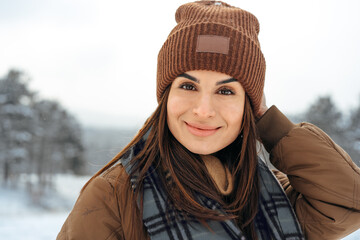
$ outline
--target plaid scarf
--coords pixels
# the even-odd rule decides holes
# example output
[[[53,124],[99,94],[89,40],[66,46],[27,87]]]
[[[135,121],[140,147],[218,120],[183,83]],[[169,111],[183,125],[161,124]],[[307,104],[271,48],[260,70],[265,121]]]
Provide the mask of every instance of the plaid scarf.
[[[153,166],[151,165],[143,182],[143,222],[151,239],[156,240],[166,239],[175,240],[191,239],[192,240],[220,240],[224,239],[239,240],[244,240],[246,239],[234,220],[218,221],[211,220],[207,222],[212,231],[211,231],[194,218],[186,219],[176,210],[167,211],[166,201],[167,197],[159,177]],[[255,218],[255,226],[257,235],[259,240],[275,239],[288,240],[300,240],[305,239],[301,230],[295,214],[281,186],[272,172],[263,161],[259,157],[258,164],[260,189],[259,210]],[[147,135],[147,134],[125,154],[119,162],[125,166],[126,173],[130,174],[132,166],[129,164],[132,158],[137,155],[144,145]],[[200,194],[197,194],[198,202],[207,208],[226,214],[219,203]],[[138,176],[136,174],[131,177],[131,184],[134,189],[136,188],[136,181]]]

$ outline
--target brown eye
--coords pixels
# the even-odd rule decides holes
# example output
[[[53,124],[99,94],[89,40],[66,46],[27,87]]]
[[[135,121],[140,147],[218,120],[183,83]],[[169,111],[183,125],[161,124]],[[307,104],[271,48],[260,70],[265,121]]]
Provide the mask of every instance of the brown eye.
[[[185,90],[195,91],[196,89],[194,85],[193,84],[185,83],[183,84],[182,84],[178,87]]]
[[[224,95],[232,95],[235,93],[229,89],[225,88],[221,89],[218,91],[219,94]]]

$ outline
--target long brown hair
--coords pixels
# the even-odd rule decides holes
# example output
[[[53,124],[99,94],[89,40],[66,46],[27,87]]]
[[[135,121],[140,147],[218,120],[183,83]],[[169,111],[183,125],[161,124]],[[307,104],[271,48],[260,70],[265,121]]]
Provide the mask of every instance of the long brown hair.
[[[251,239],[257,239],[254,224],[254,219],[258,209],[258,197],[259,193],[257,167],[256,137],[255,122],[249,98],[245,96],[245,103],[241,134],[232,144],[215,154],[228,167],[235,181],[233,192],[228,196],[224,197],[218,191],[215,183],[209,174],[205,165],[200,156],[189,151],[174,138],[167,125],[167,102],[170,88],[168,86],[156,110],[129,144],[89,180],[82,190],[96,177],[108,170],[113,165],[133,146],[140,141],[145,134],[150,131],[143,148],[131,161],[132,169],[129,178],[134,174],[138,174],[136,187],[133,197],[134,202],[142,194],[143,186],[143,181],[150,166],[154,166],[161,180],[171,206],[179,212],[194,217],[206,225],[206,220],[216,220],[235,219],[245,235]],[[218,202],[228,214],[223,215],[216,211],[207,208],[198,203],[196,196],[197,192]],[[166,178],[171,175],[171,185]],[[142,203],[139,210],[142,216]]]

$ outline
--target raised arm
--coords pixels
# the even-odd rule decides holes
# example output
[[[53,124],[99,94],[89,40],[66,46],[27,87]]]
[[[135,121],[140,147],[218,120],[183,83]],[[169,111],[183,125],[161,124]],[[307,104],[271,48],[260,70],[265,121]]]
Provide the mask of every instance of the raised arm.
[[[279,170],[276,174],[294,208],[307,239],[339,239],[360,228],[360,170],[352,161],[350,157],[341,147],[334,143],[330,137],[319,128],[309,123],[294,124],[285,117],[276,107],[272,105],[257,123],[259,135],[266,149],[270,154],[270,161]]]

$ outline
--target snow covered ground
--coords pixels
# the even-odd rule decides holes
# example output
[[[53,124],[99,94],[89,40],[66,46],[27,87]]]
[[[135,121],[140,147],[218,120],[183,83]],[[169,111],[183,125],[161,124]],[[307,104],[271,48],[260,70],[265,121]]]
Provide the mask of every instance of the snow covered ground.
[[[46,201],[42,202],[42,204],[46,209],[34,206],[31,202],[33,201],[24,191],[5,188],[0,188],[0,239],[9,240],[48,240],[55,239],[70,210],[76,199],[81,188],[90,177],[78,177],[70,175],[57,175],[54,180],[57,191],[48,196]],[[346,240],[360,240],[360,230],[359,230],[346,238],[343,238]]]
[[[70,175],[56,175],[54,181],[57,192],[52,192],[46,193],[47,195],[46,199],[41,202],[42,207],[36,206],[33,202],[36,198],[31,198],[24,190],[23,192],[21,186],[17,189],[13,189],[0,187],[0,239],[13,240],[17,240],[21,239],[28,240],[48,240],[55,239],[75,201],[81,188],[90,177],[78,177]]]

